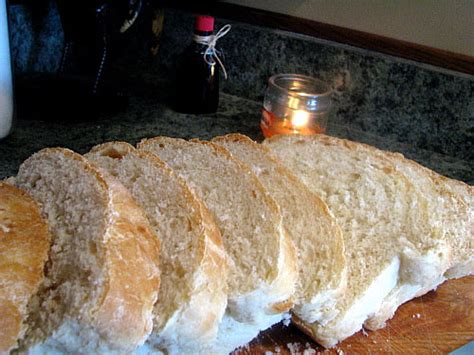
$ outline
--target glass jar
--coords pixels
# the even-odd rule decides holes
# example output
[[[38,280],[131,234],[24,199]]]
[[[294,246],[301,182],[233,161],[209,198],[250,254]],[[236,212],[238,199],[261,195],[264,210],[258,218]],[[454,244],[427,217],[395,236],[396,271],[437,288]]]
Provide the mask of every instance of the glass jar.
[[[322,133],[326,132],[328,114],[331,107],[331,99],[332,89],[328,84],[322,81],[308,76],[296,74],[280,74],[270,77],[266,91],[263,104],[262,117],[260,126],[265,137],[270,137],[276,134],[297,134],[308,135]]]

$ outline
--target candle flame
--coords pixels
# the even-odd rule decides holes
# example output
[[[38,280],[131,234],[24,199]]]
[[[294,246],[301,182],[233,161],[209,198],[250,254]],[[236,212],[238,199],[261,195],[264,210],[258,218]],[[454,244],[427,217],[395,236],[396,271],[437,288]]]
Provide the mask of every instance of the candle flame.
[[[307,125],[309,120],[309,113],[303,110],[298,110],[294,112],[294,113],[291,120],[294,127],[303,127]]]

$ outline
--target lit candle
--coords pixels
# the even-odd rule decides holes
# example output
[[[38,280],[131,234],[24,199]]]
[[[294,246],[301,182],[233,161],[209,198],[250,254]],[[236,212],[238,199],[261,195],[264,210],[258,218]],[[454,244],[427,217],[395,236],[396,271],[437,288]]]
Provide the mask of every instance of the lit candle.
[[[303,110],[299,110],[295,111],[291,119],[291,123],[293,127],[297,128],[301,128],[306,127],[309,121],[310,114],[307,112]]]
[[[293,74],[280,74],[270,78],[264,101],[264,106],[262,112],[262,119],[260,125],[265,137],[269,137],[276,134],[297,134],[308,135],[321,133],[325,132],[327,120],[327,114],[331,105],[330,98],[331,91],[328,85],[316,79],[305,76]]]

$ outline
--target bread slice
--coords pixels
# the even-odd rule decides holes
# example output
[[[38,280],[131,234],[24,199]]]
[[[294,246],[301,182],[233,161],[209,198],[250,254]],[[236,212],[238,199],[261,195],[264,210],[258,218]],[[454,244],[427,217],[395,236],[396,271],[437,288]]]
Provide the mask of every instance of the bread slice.
[[[42,212],[49,224],[53,237],[50,257],[45,274],[45,279],[31,306],[31,316],[28,321],[30,327],[22,346],[32,352],[57,352],[98,353],[114,351],[131,351],[144,342],[152,328],[152,311],[159,285],[159,242],[143,212],[136,204],[126,189],[115,179],[90,164],[84,157],[67,149],[49,148],[35,153],[21,165],[15,183],[30,193],[41,205]]]
[[[469,210],[472,206],[473,189],[464,183],[443,177],[413,161],[405,158],[401,154],[383,151],[365,144],[358,143],[353,145],[364,154],[374,155],[391,163],[400,172],[412,182],[417,190],[428,200],[428,217],[431,224],[442,230],[446,240],[452,247],[452,257],[448,270],[437,278],[433,278],[433,283],[419,289],[413,285],[400,285],[389,294],[378,311],[366,321],[365,326],[373,330],[384,327],[386,320],[390,319],[401,304],[417,296],[421,295],[434,289],[448,278],[466,276],[474,273],[473,217]],[[460,192],[455,192],[456,188],[460,189]]]
[[[324,319],[331,320],[330,313],[334,315],[334,305],[338,296],[345,291],[347,280],[344,247],[341,230],[330,213],[326,204],[277,160],[272,156],[267,148],[240,134],[230,134],[225,136],[213,138],[212,142],[221,145],[230,151],[232,155],[248,165],[257,176],[263,185],[279,205],[283,219],[283,225],[287,233],[292,239],[297,249],[299,270],[299,276],[293,311],[301,318],[308,322],[315,322]]]
[[[291,305],[288,301],[294,293],[297,276],[297,271],[294,246],[282,230],[280,213],[275,201],[270,197],[257,178],[250,170],[235,159],[224,149],[212,143],[163,137],[157,137],[140,142],[139,148],[154,153],[163,160],[177,173],[184,178],[213,214],[222,234],[224,245],[230,259],[228,307],[213,352],[228,352],[257,335],[259,330],[265,329],[282,318],[282,313],[288,310]],[[242,328],[248,331],[244,337],[236,337],[242,334],[236,330]]]
[[[193,194],[182,179],[178,176],[156,156],[146,151],[139,151],[126,142],[111,142],[94,147],[85,157],[115,177],[129,190],[136,201],[143,207],[151,224],[161,239],[161,282],[159,299],[154,307],[154,329],[148,341],[151,345],[164,349],[169,353],[178,353],[187,348],[201,347],[215,338],[227,304],[227,273],[225,253],[219,231],[206,207]]]
[[[335,304],[340,314],[328,323],[304,323],[304,329],[325,346],[332,346],[359,330],[367,319],[379,310],[385,298],[398,289],[413,288],[415,292],[435,283],[449,266],[451,251],[450,245],[445,241],[443,233],[429,217],[428,201],[403,174],[387,161],[359,149],[355,143],[322,135],[308,136],[276,136],[264,142],[312,191],[320,194],[334,214],[343,231],[349,271],[347,293]]]
[[[27,306],[31,298],[37,291],[44,277],[44,266],[48,258],[51,238],[46,221],[41,217],[39,207],[34,200],[23,191],[4,182],[0,182],[0,316],[0,354],[7,353],[18,347],[18,340],[24,336],[26,329]]]

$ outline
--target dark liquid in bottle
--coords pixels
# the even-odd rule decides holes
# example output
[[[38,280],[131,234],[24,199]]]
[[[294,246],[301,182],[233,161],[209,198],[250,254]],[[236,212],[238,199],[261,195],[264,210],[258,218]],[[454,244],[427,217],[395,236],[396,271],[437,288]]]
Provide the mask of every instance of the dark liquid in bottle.
[[[206,63],[203,56],[207,46],[193,42],[184,52],[182,60],[178,69],[177,80],[176,107],[177,111],[187,113],[213,113],[217,111],[219,99],[219,68],[217,64],[213,65]],[[213,34],[209,32],[195,33],[204,36]]]

